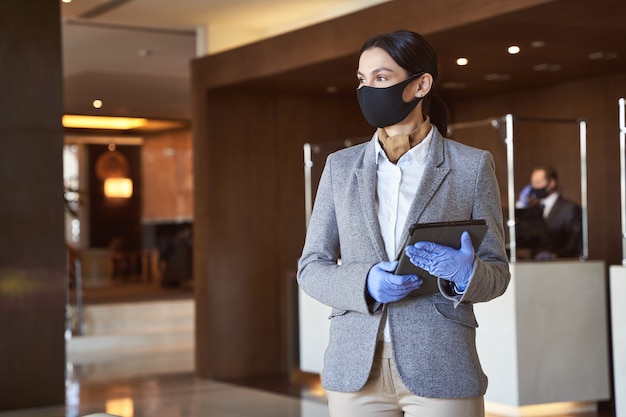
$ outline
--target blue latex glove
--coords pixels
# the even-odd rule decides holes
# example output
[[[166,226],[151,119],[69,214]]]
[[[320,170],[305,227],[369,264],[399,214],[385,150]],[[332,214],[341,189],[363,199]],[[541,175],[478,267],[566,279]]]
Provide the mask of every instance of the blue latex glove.
[[[395,275],[391,272],[397,268],[398,260],[391,262],[381,262],[373,266],[368,273],[367,280],[367,288],[371,296],[377,301],[384,303],[394,302],[402,299],[415,289],[419,288],[423,281],[416,275]]]
[[[418,242],[406,248],[406,253],[413,264],[421,268],[434,276],[453,282],[459,290],[464,291],[472,274],[474,262],[474,251],[469,233],[466,231],[461,234],[461,246],[459,250],[443,245],[430,242]]]
[[[528,207],[529,203],[529,202],[532,198],[531,194],[533,189],[531,184],[528,184],[521,190],[516,203],[516,207],[519,208],[524,208]]]

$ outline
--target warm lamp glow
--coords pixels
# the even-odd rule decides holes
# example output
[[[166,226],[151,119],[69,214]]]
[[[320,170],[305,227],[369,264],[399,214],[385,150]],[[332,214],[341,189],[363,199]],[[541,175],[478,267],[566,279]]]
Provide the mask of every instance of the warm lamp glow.
[[[62,119],[63,127],[68,128],[103,129],[127,130],[144,126],[148,123],[148,119],[142,118],[116,117],[93,116],[75,115],[64,115]]]
[[[107,178],[104,182],[104,193],[106,197],[111,198],[130,198],[133,193],[133,184],[131,179],[127,178]]]
[[[132,417],[134,416],[134,408],[133,399],[129,397],[125,397],[123,398],[119,398],[106,400],[106,413],[117,416]]]

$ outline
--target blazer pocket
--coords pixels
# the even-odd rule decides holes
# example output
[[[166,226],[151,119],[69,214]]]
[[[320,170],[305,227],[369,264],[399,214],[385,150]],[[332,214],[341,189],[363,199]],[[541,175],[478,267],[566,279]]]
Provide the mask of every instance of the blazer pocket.
[[[329,315],[328,319],[331,320],[332,318],[344,315],[347,313],[347,310],[342,310],[334,308],[333,308],[330,315]]]
[[[473,308],[469,305],[459,305],[455,308],[452,303],[434,303],[435,311],[441,316],[450,321],[475,328],[479,327],[473,311]]]

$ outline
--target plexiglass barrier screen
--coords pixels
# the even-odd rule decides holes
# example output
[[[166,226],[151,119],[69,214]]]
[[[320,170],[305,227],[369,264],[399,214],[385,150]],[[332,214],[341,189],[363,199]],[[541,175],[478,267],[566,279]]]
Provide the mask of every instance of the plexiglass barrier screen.
[[[503,117],[465,123],[453,124],[448,136],[462,143],[490,151],[494,157],[496,174],[498,180],[502,205],[507,247],[512,262],[520,260],[531,260],[535,258],[537,242],[546,239],[545,223],[539,207],[523,209],[519,201],[522,190],[529,185],[531,172],[534,166],[549,166],[554,168],[558,175],[559,193],[564,197],[581,206],[582,217],[580,227],[582,231],[582,246],[579,258],[588,258],[588,249],[586,184],[586,124],[583,120],[526,118],[507,115]]]

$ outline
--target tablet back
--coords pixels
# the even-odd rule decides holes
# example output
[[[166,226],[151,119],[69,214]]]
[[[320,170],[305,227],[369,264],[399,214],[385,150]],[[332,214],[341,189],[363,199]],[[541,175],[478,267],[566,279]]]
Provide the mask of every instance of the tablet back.
[[[468,231],[472,240],[475,252],[477,251],[486,233],[488,227],[484,219],[476,220],[452,221],[447,222],[425,223],[417,223],[411,226],[409,236],[401,252],[399,263],[394,273],[398,275],[416,274],[425,281],[412,295],[439,293],[437,282],[437,278],[413,264],[405,253],[406,246],[414,244],[420,241],[429,241],[449,246],[455,249],[459,249],[462,231]]]

